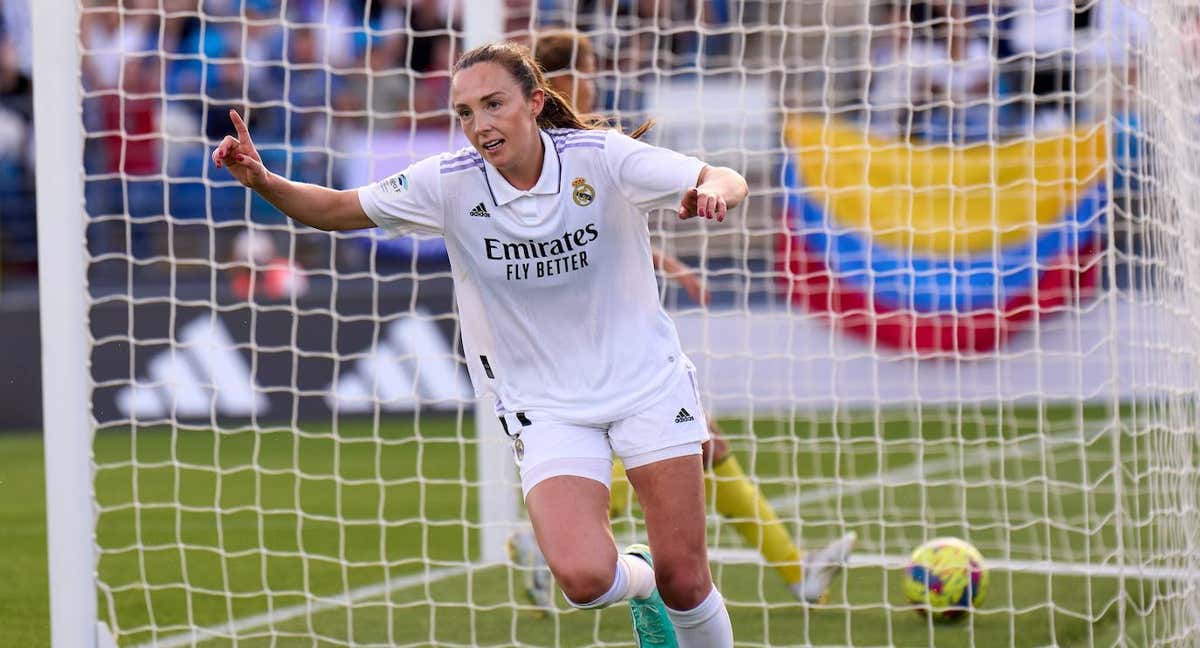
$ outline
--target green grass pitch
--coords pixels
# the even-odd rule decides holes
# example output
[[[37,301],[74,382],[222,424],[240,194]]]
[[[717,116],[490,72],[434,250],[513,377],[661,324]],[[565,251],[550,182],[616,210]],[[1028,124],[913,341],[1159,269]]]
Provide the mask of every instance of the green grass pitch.
[[[178,636],[190,628],[207,628],[215,637],[196,646],[380,646],[633,645],[624,605],[595,614],[568,610],[541,617],[522,598],[519,575],[504,567],[477,567],[478,532],[463,520],[478,520],[474,456],[469,423],[460,431],[455,418],[343,423],[336,429],[211,430],[185,427],[101,430],[95,441],[101,615],[117,628],[121,646],[194,644]],[[1145,515],[1145,455],[1126,415],[1097,410],[927,406],[921,409],[799,416],[793,420],[728,421],[723,425],[744,467],[754,475],[803,545],[815,545],[851,528],[858,532],[863,560],[838,581],[825,605],[803,607],[793,600],[774,571],[752,562],[732,528],[715,523],[711,535],[716,557],[714,575],[729,604],[739,645],[965,646],[1144,645],[1159,618],[1140,616],[1155,584],[1111,575],[1071,573],[1070,565],[1106,565],[1150,542],[1150,529],[1120,532],[1111,513],[1118,498],[1130,519]],[[0,542],[8,556],[0,565],[0,590],[6,638],[21,646],[48,646],[42,446],[36,435],[0,435]],[[935,535],[967,536],[994,563],[986,605],[964,623],[936,627],[905,606],[897,561],[920,542]],[[613,525],[620,541],[637,538],[636,509]],[[1003,567],[1007,561],[1043,561],[1059,567],[1027,570]]]

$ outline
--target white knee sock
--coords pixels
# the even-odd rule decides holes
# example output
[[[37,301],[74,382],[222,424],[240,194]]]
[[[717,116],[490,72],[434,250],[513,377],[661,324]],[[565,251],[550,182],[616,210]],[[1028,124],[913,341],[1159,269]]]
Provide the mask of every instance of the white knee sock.
[[[695,608],[685,611],[678,611],[668,607],[667,612],[676,630],[680,648],[732,648],[734,644],[731,622],[722,596],[714,586],[709,595]]]
[[[654,590],[655,585],[653,569],[643,560],[635,556],[627,554],[620,554],[617,559],[612,585],[607,592],[594,600],[586,603],[577,603],[567,598],[568,603],[573,607],[580,609],[599,609],[632,598],[648,598]]]
[[[637,555],[629,554],[619,554],[618,559],[618,565],[623,567],[627,570],[629,581],[629,598],[645,599],[651,596],[656,586],[653,568],[644,560]]]

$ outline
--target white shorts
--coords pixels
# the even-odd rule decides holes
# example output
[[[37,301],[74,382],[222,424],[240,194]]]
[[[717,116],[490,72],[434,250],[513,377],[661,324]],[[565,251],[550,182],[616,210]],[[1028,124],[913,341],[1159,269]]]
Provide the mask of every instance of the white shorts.
[[[612,458],[614,454],[630,469],[671,458],[701,454],[701,444],[709,439],[707,421],[701,408],[694,370],[688,370],[680,375],[655,404],[629,417],[605,425],[587,425],[563,421],[534,411],[512,412],[497,407],[501,422],[512,442],[514,456],[520,472],[523,494],[527,495],[536,484],[555,476],[578,476],[601,482],[607,488],[611,486]]]

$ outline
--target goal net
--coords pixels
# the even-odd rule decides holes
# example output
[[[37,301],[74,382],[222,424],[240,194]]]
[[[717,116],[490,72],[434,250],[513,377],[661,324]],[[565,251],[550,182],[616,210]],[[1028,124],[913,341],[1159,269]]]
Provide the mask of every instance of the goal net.
[[[595,61],[596,108],[627,130],[653,117],[648,140],[742,172],[753,196],[721,225],[650,215],[651,241],[692,268],[707,296],[698,300],[677,277],[661,277],[661,296],[699,373],[705,405],[744,472],[799,549],[813,549],[853,531],[859,542],[848,567],[819,605],[797,602],[785,579],[789,565],[772,564],[741,530],[752,520],[709,500],[713,575],[727,601],[739,645],[1188,645],[1200,640],[1200,84],[1200,5],[1189,0],[1022,0],[424,1],[84,1],[76,7],[78,36],[34,82],[68,69],[80,101],[39,122],[39,139],[58,129],[81,134],[81,158],[41,163],[83,187],[85,240],[62,240],[64,251],[83,249],[88,383],[91,537],[52,540],[52,569],[72,541],[99,602],[93,613],[55,604],[55,624],[98,626],[97,641],[126,646],[383,646],[632,645],[626,608],[574,612],[556,591],[550,611],[526,598],[527,565],[511,563],[503,544],[523,523],[510,449],[487,404],[475,402],[464,368],[450,269],[441,240],[316,231],[292,223],[208,162],[208,152],[231,128],[228,109],[243,111],[268,168],[292,178],[347,189],[391,176],[416,160],[465,145],[447,105],[450,65],[463,48],[500,36],[526,40],[546,28],[574,28],[591,39]],[[945,535],[967,540],[983,554],[991,581],[985,600],[959,623],[944,625],[919,614],[904,595],[905,566],[917,545]],[[646,539],[635,497],[624,490],[612,524],[618,544]]]

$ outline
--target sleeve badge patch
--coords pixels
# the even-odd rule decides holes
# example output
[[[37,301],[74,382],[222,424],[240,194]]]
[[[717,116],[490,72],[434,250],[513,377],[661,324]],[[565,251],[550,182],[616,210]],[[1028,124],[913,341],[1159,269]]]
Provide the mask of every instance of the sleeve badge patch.
[[[379,182],[378,185],[381,190],[393,193],[400,193],[409,189],[409,181],[404,173],[398,173]]]

